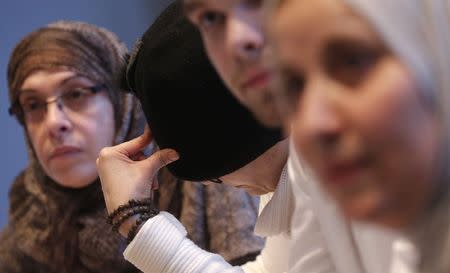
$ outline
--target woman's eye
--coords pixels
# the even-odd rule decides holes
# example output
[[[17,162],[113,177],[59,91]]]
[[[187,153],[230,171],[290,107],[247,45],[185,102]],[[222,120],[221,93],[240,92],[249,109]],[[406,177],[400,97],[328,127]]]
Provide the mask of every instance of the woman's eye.
[[[261,0],[246,0],[245,3],[248,7],[255,8],[260,8],[262,6],[262,2],[264,1]]]
[[[301,77],[287,73],[283,76],[283,87],[285,91],[286,92],[292,95],[297,94],[302,90],[304,85],[304,81]]]
[[[38,110],[44,107],[45,106],[45,102],[35,99],[28,99],[21,103],[21,106],[25,112],[30,112]]]
[[[64,98],[70,100],[78,100],[84,98],[87,94],[87,92],[81,89],[74,89],[64,94]]]
[[[365,53],[361,52],[356,52],[352,54],[346,54],[338,57],[334,69],[334,74],[336,78],[347,84],[352,85],[356,84],[363,80],[365,76],[370,70],[373,65],[374,65],[376,58],[374,54]]]
[[[338,43],[331,46],[327,49],[325,60],[325,67],[330,76],[343,83],[349,85],[354,85],[360,83],[376,64],[381,55],[379,51],[367,47],[356,43],[351,43],[347,42],[345,43]]]
[[[208,12],[203,12],[199,17],[199,25],[202,29],[206,30],[210,28],[217,27],[223,24],[225,20],[225,16],[222,14],[217,12],[211,11],[206,11]]]
[[[348,55],[341,56],[341,64],[343,67],[347,67],[351,69],[360,70],[365,70],[371,66],[374,62],[374,55],[367,52],[355,52],[357,53],[346,54]]]
[[[284,69],[278,69],[275,74],[274,87],[272,90],[277,107],[280,114],[284,116],[288,116],[297,109],[298,104],[305,86],[305,81],[303,73],[296,73],[290,69]]]

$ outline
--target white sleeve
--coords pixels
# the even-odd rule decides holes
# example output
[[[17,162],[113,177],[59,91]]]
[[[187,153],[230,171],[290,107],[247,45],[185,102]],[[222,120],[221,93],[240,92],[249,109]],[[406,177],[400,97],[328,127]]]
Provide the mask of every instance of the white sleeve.
[[[242,265],[242,269],[243,269],[245,273],[283,273],[287,271],[288,260],[285,254],[287,252],[286,249],[290,239],[285,233],[281,235],[271,236],[266,238],[266,242],[265,246],[255,260]]]
[[[139,269],[145,273],[162,273],[166,272],[193,273],[241,273],[244,271],[239,267],[233,267],[220,256],[203,250],[185,237],[187,233],[185,229],[177,219],[167,212],[162,212],[146,222],[137,234],[133,241],[129,244],[124,253],[125,259],[132,263]]]

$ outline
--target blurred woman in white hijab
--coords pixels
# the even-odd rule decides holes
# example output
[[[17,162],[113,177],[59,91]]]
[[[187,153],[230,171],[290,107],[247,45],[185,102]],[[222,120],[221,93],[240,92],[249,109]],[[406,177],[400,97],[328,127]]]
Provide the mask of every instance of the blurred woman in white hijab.
[[[277,77],[276,97],[286,124],[291,124],[295,151],[300,153],[321,181],[321,185],[337,203],[339,208],[348,219],[374,224],[403,232],[420,252],[417,267],[420,272],[450,273],[450,238],[449,195],[450,175],[448,166],[450,154],[450,20],[449,0],[301,0],[274,0],[271,4],[271,17],[269,29],[275,55],[274,61]],[[393,247],[400,259],[404,250],[412,247],[399,243]],[[291,175],[301,175],[298,162],[292,162]],[[394,259],[392,272],[403,271]],[[411,266],[416,266],[411,253],[407,258]]]

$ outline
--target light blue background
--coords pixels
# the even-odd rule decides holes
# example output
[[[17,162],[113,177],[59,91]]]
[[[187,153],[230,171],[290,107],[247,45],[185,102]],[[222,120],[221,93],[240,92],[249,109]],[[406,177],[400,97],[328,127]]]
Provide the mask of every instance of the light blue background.
[[[63,19],[84,21],[104,27],[114,32],[131,48],[135,41],[146,29],[164,7],[169,4],[171,0],[77,0],[73,1],[63,0],[13,0],[1,0],[0,6],[0,129],[0,209],[0,229],[6,224],[7,218],[8,203],[7,194],[14,177],[26,166],[27,158],[22,129],[14,119],[9,117],[7,110],[9,106],[6,76],[6,68],[9,57],[14,46],[21,38],[34,29],[54,21]]]

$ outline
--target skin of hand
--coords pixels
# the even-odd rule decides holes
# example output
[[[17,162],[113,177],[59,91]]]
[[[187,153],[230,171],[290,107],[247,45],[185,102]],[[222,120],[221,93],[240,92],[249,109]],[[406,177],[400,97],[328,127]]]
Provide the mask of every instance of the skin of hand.
[[[129,200],[134,199],[138,200],[150,197],[153,189],[157,188],[156,176],[159,169],[174,161],[178,160],[179,156],[177,152],[171,149],[164,149],[156,152],[146,159],[142,152],[152,141],[151,131],[146,128],[145,132],[139,137],[112,147],[103,148],[100,153],[96,162],[107,210],[110,214],[121,205],[126,204]],[[133,217],[124,223],[119,230],[122,235],[126,236],[129,230],[137,217]]]

